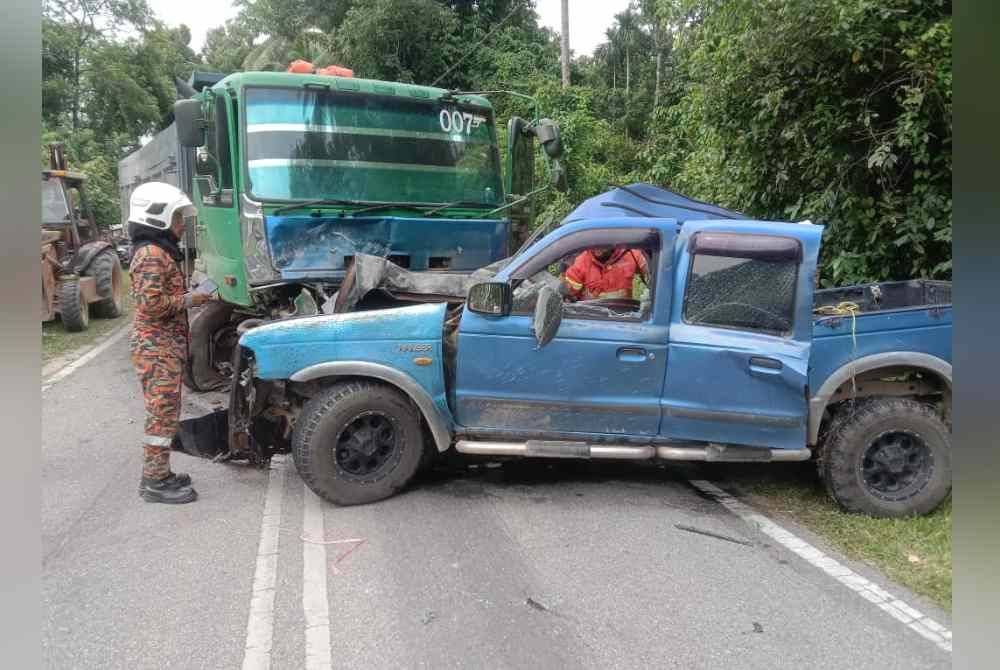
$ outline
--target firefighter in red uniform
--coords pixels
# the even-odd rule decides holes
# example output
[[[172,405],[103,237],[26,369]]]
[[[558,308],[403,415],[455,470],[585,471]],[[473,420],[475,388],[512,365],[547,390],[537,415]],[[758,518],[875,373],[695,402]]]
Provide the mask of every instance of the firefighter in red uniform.
[[[185,227],[184,217],[196,215],[196,210],[185,194],[170,184],[151,182],[137,187],[131,196],[128,231],[134,249],[130,269],[135,315],[130,341],[133,363],[141,384],[146,411],[143,442],[144,454],[142,475],[139,490],[140,496],[148,502],[180,504],[194,501],[197,495],[187,474],[170,472],[170,446],[178,427],[180,413],[182,369],[187,355],[187,308],[204,303],[212,298],[202,293],[188,292],[182,264],[184,258],[179,246]]]
[[[579,254],[564,275],[565,296],[572,301],[608,298],[629,299],[633,297],[633,279],[638,274],[643,282],[648,284],[648,272],[647,261],[642,251],[621,247],[601,247],[586,250]]]

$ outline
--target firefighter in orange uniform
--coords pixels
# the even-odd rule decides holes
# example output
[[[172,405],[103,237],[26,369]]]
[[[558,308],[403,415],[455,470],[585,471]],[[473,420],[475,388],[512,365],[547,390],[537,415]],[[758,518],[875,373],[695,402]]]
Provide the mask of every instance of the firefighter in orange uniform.
[[[206,294],[187,291],[182,265],[184,258],[179,246],[185,227],[185,216],[195,216],[197,211],[183,192],[169,184],[150,182],[137,187],[131,196],[128,229],[133,249],[130,267],[132,296],[136,308],[130,341],[133,363],[141,384],[146,411],[143,442],[144,456],[139,495],[148,502],[179,504],[194,501],[197,497],[189,475],[170,471],[170,447],[178,428],[180,415],[182,372],[186,357],[188,332],[187,309],[212,299]]]
[[[571,301],[607,298],[629,299],[633,297],[633,279],[638,274],[643,282],[648,284],[648,272],[647,261],[642,250],[611,246],[585,250],[578,255],[563,277],[566,297]]]

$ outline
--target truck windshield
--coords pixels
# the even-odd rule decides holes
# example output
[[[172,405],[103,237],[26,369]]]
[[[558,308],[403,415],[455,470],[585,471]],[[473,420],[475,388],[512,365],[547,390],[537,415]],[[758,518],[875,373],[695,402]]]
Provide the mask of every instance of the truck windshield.
[[[57,224],[62,225],[67,223],[69,211],[64,193],[59,182],[53,179],[49,180],[43,179],[41,192],[42,208],[42,222],[45,224]]]
[[[492,114],[490,109],[446,102],[307,89],[249,88],[246,93],[247,167],[253,196],[263,200],[344,199],[374,202],[442,203],[462,201],[494,206],[502,200],[497,144]]]

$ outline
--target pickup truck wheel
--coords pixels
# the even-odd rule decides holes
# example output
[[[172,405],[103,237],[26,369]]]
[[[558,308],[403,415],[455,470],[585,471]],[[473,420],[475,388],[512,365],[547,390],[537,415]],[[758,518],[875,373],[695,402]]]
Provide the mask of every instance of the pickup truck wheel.
[[[424,446],[419,414],[411,401],[392,388],[382,384],[365,381],[352,381],[334,385],[310,400],[296,422],[292,443],[293,459],[302,478],[316,494],[337,505],[353,505],[374,502],[391,496],[407,485],[416,473],[421,462]]]
[[[840,411],[832,421],[818,462],[820,474],[830,495],[846,510],[878,517],[901,517],[926,514],[934,510],[948,495],[951,489],[950,432],[936,411],[926,404],[906,398],[874,398],[861,401]]]

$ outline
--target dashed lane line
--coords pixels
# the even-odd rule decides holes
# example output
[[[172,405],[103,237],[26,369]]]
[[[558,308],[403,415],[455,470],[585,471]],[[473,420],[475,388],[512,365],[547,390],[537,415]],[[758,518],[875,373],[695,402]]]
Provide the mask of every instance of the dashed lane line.
[[[325,532],[322,503],[321,499],[304,483],[303,536],[303,587],[302,602],[305,621],[305,670],[331,670],[331,653],[329,611],[327,585],[327,554],[324,542]]]

